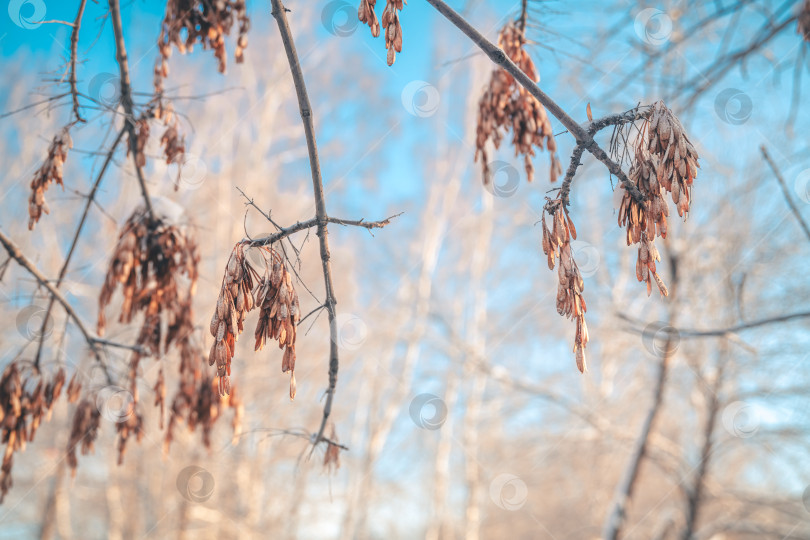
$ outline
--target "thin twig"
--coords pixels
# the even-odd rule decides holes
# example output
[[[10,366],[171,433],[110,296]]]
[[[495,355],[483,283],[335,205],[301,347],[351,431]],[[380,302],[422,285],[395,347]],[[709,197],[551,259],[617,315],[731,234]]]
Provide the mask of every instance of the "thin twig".
[[[119,0],[109,0],[116,46],[116,56],[120,72],[121,104],[126,114],[125,123],[129,138],[129,146],[148,215],[150,219],[154,219],[154,213],[151,201],[149,196],[143,171],[138,162],[137,138],[135,127],[135,121],[127,56],[123,34]]]
[[[44,21],[39,21],[35,23],[39,25],[44,24],[62,24],[64,25],[73,27],[75,23],[66,22],[68,21],[58,20],[42,20]]]
[[[71,34],[70,59],[70,70],[69,81],[73,104],[73,112],[78,122],[86,122],[80,115],[79,107],[76,72],[77,52],[79,33],[82,19],[86,4],[86,0],[81,0]]]
[[[497,65],[505,70],[549,111],[552,115],[556,117],[576,140],[580,144],[606,166],[610,172],[618,178],[624,187],[638,203],[643,203],[645,198],[636,185],[626,175],[619,164],[615,163],[586,130],[575,121],[552,99],[540,89],[538,85],[515,64],[502,49],[489,41],[460,15],[451,8],[442,0],[427,0],[435,9],[471,39]]]
[[[517,22],[517,25],[521,32],[525,34],[525,29],[527,21],[528,11],[528,0],[522,0],[521,11],[519,18]]]
[[[280,229],[276,233],[263,237],[251,239],[248,242],[251,247],[257,247],[272,244],[297,232],[315,227],[319,225],[319,218],[317,217],[301,222],[298,222],[286,228],[275,225]],[[327,223],[333,223],[346,226],[356,226],[368,229],[382,228],[391,223],[389,221],[403,214],[400,213],[379,221],[351,220],[339,218],[326,217],[324,221]],[[267,217],[267,214],[263,214]]]
[[[645,107],[643,111],[639,106],[626,112],[606,116],[591,122],[586,126],[589,135],[593,136],[601,130],[609,126],[619,126],[649,117],[652,111],[652,107]],[[572,182],[578,168],[582,164],[581,158],[585,148],[581,143],[577,143],[572,153],[571,162],[561,185],[560,196],[564,205],[569,207],[569,195]]]
[[[56,281],[55,288],[59,288],[66,274],[72,256],[74,252],[90,209],[94,201],[96,193],[108,166],[127,128],[122,128],[108,152],[91,190],[87,196],[87,201],[75,233],[70,247]],[[43,347],[46,332],[45,331],[55,299],[54,296],[51,296],[43,320],[39,335],[39,342],[35,358],[34,365],[37,371],[39,371],[41,354]]]
[[[785,180],[777,166],[767,151],[765,145],[761,145],[761,151],[765,160],[772,170],[779,184],[785,199],[789,207],[798,221],[806,236],[810,239],[810,229],[801,214],[799,210],[793,201],[789,193]]]
[[[286,15],[286,9],[280,0],[271,0],[273,16],[277,23],[284,46],[297,95],[300,113],[304,128],[308,150],[316,209],[317,231],[319,242],[326,297],[324,304],[328,312],[330,331],[329,383],[321,424],[317,432],[313,435],[311,456],[317,444],[323,440],[325,427],[331,411],[339,367],[338,342],[338,332],[335,307],[336,303],[331,273],[327,226],[328,222],[324,196],[324,192],[314,131],[311,105],[308,97],[303,75]]]
[[[347,226],[354,226],[363,227],[369,230],[370,233],[372,229],[378,228],[382,228],[390,224],[391,220],[400,216],[405,212],[400,212],[400,213],[390,216],[384,220],[369,222],[363,219],[357,220],[350,220],[328,217],[327,220],[331,223]]]
[[[17,109],[0,114],[0,119],[2,119],[38,106],[49,103],[53,101],[57,101],[62,98],[71,94],[68,92],[64,93],[60,94],[46,98],[46,99],[23,106]]]
[[[722,337],[759,327],[793,320],[810,318],[810,311],[799,312],[779,315],[720,329],[712,329],[706,330],[673,328],[670,333],[675,333],[680,338],[697,338]],[[618,317],[633,324],[639,325],[644,323],[643,322],[632,318],[619,312]],[[636,328],[628,331],[643,333],[641,329]]]
[[[741,48],[721,58],[699,74],[686,82],[676,91],[676,95],[685,95],[688,88],[694,88],[684,108],[690,108],[700,96],[715,84],[729,71],[734,67],[739,65],[748,55],[762,48],[785,29],[796,23],[797,15],[794,14],[775,27],[771,27],[767,33],[760,34],[760,36],[746,47]]]

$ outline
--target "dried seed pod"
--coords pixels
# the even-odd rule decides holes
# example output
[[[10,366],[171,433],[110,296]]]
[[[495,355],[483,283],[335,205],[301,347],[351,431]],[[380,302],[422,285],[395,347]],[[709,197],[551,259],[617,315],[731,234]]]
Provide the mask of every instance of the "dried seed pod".
[[[50,210],[45,200],[44,194],[48,189],[51,183],[56,183],[64,187],[63,180],[63,165],[66,160],[68,149],[72,148],[72,140],[69,133],[69,127],[65,126],[53,139],[49,147],[47,158],[37,171],[30,185],[31,193],[29,200],[29,220],[28,229],[32,230],[43,214],[49,214]]]
[[[129,323],[137,312],[144,312],[145,318],[136,343],[152,354],[167,350],[183,328],[187,331],[190,326],[190,298],[195,292],[199,259],[196,242],[185,226],[174,223],[178,216],[169,216],[173,212],[183,212],[167,201],[157,200],[153,219],[142,206],[135,210],[121,231],[113,256],[110,261],[104,285],[100,293],[98,330],[101,335],[107,323],[103,312],[120,283],[124,298],[118,322]],[[163,341],[160,324],[164,316],[167,320],[169,329]]]
[[[141,441],[144,434],[143,418],[141,413],[137,409],[137,404],[134,402],[129,403],[125,418],[115,424],[118,436],[118,465],[122,465],[128,440],[134,435],[138,443]]]
[[[634,160],[628,176],[636,185],[646,200],[640,204],[625,191],[619,209],[619,227],[627,227],[627,245],[640,244],[635,272],[637,279],[647,284],[648,296],[651,292],[653,279],[664,297],[668,295],[667,287],[656,271],[655,260],[661,261],[653,241],[657,235],[666,239],[668,208],[664,196],[668,192],[676,206],[679,216],[684,217],[688,213],[692,198],[692,186],[699,167],[697,151],[688,138],[680,122],[661,100],[651,106],[650,114],[643,127],[635,149]]]
[[[175,121],[167,127],[162,136],[160,141],[164,151],[164,155],[167,165],[174,163],[178,164],[178,175],[175,184],[175,191],[179,189],[179,183],[183,161],[185,154],[185,137],[179,134],[179,122],[175,117]]]
[[[67,449],[67,458],[68,464],[71,469],[72,476],[75,476],[76,469],[78,465],[78,461],[76,455],[76,449],[80,444],[82,456],[94,451],[94,443],[98,435],[98,431],[100,422],[100,412],[93,401],[89,398],[85,397],[79,404],[74,413],[72,426]]]
[[[389,66],[393,65],[397,52],[402,52],[402,29],[400,24],[398,12],[403,9],[404,0],[387,0],[382,17],[382,25],[385,29],[385,46],[387,50],[387,63]]]
[[[65,381],[65,373],[61,368],[49,380],[44,374],[36,373],[24,379],[16,362],[11,362],[4,370],[0,380],[0,440],[7,445],[0,471],[0,504],[13,484],[11,476],[14,452],[25,450],[26,443],[34,441],[36,432],[43,421],[49,421],[54,402],[59,396]]]
[[[555,182],[562,169],[556,153],[557,149],[550,121],[544,107],[508,73],[501,68],[496,68],[492,73],[489,85],[480,99],[477,126],[475,161],[481,158],[484,182],[489,183],[491,174],[486,142],[491,141],[497,150],[500,145],[504,132],[512,131],[512,143],[515,149],[515,155],[524,155],[524,166],[529,181],[533,180],[533,167],[531,159],[535,154],[535,147],[541,150],[547,149],[550,156],[550,181]],[[523,47],[526,43],[524,32],[515,23],[508,23],[500,32],[498,44],[515,64],[534,81],[540,81],[533,61]]]
[[[192,50],[195,43],[200,42],[205,49],[212,49],[217,60],[219,72],[224,74],[227,64],[224,36],[230,35],[234,22],[238,22],[238,32],[235,59],[238,64],[244,61],[244,52],[248,43],[247,36],[250,26],[250,20],[247,14],[246,2],[241,0],[209,2],[200,0],[168,0],[158,40],[159,57],[154,70],[156,95],[163,92],[163,79],[169,74],[168,63],[173,45],[183,54]]]
[[[374,10],[376,0],[361,0],[358,10],[358,17],[359,21],[369,26],[373,37],[378,37],[380,33],[380,25]]]
[[[295,355],[296,328],[300,317],[300,309],[298,296],[293,286],[291,274],[287,271],[282,255],[271,248],[263,248],[268,250],[270,255],[268,270],[257,287],[256,304],[261,310],[255,333],[255,350],[261,350],[266,343],[268,338],[278,340],[279,347],[285,349],[282,359],[282,373],[290,372],[290,400],[294,399],[296,390],[294,373],[296,356]]]
[[[243,244],[239,243],[234,247],[227,263],[216,308],[209,329],[215,340],[209,355],[209,365],[217,365],[218,391],[221,396],[229,393],[230,364],[235,351],[235,344],[239,335],[243,330],[243,322],[248,309],[249,301],[244,304],[240,310],[234,303],[234,293],[252,296],[254,287],[254,280],[258,280],[258,275],[245,257]]]
[[[148,113],[140,117],[135,123],[135,135],[136,139],[135,143],[136,149],[136,162],[137,166],[142,168],[145,167],[146,162],[145,155],[145,149],[150,133],[150,128],[148,120]],[[129,156],[131,147],[131,143],[127,147],[127,156]]]
[[[576,326],[574,352],[577,367],[582,374],[588,369],[585,357],[585,348],[589,340],[585,318],[587,307],[582,293],[584,289],[584,282],[582,278],[571,249],[571,239],[576,237],[576,230],[572,221],[560,199],[551,200],[547,199],[542,218],[543,238],[543,251],[547,256],[550,269],[554,270],[555,260],[559,260],[558,273],[558,289],[556,299],[557,310],[560,315],[576,321]],[[547,213],[552,219],[552,228],[549,232],[545,219]]]

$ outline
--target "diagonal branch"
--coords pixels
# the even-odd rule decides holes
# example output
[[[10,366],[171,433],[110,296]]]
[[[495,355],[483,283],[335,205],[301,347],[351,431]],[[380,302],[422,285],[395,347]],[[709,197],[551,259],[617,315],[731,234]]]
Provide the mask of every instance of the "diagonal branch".
[[[506,71],[533,96],[554,116],[559,120],[580,145],[608,168],[609,172],[617,177],[624,187],[638,203],[643,203],[645,199],[635,184],[626,175],[619,164],[615,163],[595,141],[590,133],[574,120],[507,56],[505,52],[487,39],[442,0],[427,0],[435,9],[471,39],[492,61]]]
[[[627,511],[637,484],[642,463],[649,453],[650,441],[656,421],[662,409],[664,393],[666,388],[670,364],[677,348],[674,343],[676,336],[673,332],[667,332],[664,348],[659,354],[656,370],[655,386],[653,390],[652,401],[645,415],[639,435],[635,442],[633,450],[615,491],[609,512],[604,521],[602,536],[602,540],[617,540],[620,536],[627,517]],[[670,260],[673,278],[670,297],[675,300],[678,287],[676,265],[678,260],[671,255]],[[672,307],[669,312],[667,325],[674,327],[677,314],[676,307]]]
[[[686,82],[676,91],[676,95],[681,95],[686,93],[688,89],[694,88],[684,108],[689,108],[694,105],[698,98],[720,80],[733,68],[743,62],[748,55],[763,48],[767,43],[777,36],[784,30],[796,22],[798,16],[794,14],[775,27],[769,23],[767,33],[763,29],[758,38],[748,45],[726,55],[719,59],[705,70],[701,70],[699,74]]]
[[[49,291],[53,298],[61,304],[68,316],[72,319],[90,347],[96,359],[104,370],[107,377],[108,383],[112,384],[113,380],[99,351],[99,345],[107,345],[130,350],[141,351],[140,347],[121,344],[102,339],[92,333],[87,327],[71,305],[64,297],[22,252],[16,244],[0,230],[0,242],[11,257],[30,273],[39,283]]]
[[[112,24],[115,37],[116,55],[120,73],[121,104],[125,112],[125,124],[128,134],[130,151],[149,218],[154,219],[154,213],[151,201],[149,196],[143,171],[138,162],[137,138],[135,127],[135,117],[133,111],[133,103],[127,56],[123,34],[120,7],[120,0],[109,0],[110,10],[112,18]]]
[[[327,225],[328,221],[324,196],[324,191],[315,137],[311,106],[308,96],[302,71],[286,15],[286,9],[280,0],[271,0],[273,16],[276,20],[288,60],[296,91],[308,149],[316,211],[317,230],[325,287],[326,299],[324,303],[328,312],[330,335],[329,385],[327,390],[321,425],[312,440],[313,448],[322,441],[327,421],[330,416],[339,367],[337,327],[334,290],[331,272]]]
[[[785,180],[777,166],[767,151],[766,146],[762,144],[760,148],[764,158],[772,170],[779,184],[785,199],[790,209],[798,221],[806,236],[810,239],[810,229],[790,196]]]
[[[93,186],[90,192],[87,196],[87,201],[75,233],[70,247],[58,276],[55,287],[58,290],[66,274],[71,259],[76,247],[90,209],[95,199],[95,196],[107,168],[127,128],[123,128],[119,133],[107,154]],[[35,358],[34,365],[38,372],[40,365],[40,359],[46,333],[45,330],[56,298],[52,294],[49,301],[39,334],[39,342]]]

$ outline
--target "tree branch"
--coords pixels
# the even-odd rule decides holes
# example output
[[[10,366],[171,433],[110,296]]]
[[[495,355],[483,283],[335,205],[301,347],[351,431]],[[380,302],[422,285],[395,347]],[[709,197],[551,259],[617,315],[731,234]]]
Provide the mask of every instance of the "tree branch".
[[[676,91],[676,95],[684,94],[688,88],[696,88],[691,94],[685,106],[687,108],[691,107],[701,95],[715,84],[729,71],[747,56],[765,45],[789,26],[796,22],[798,16],[794,14],[775,27],[769,24],[770,29],[767,33],[763,33],[755,40],[747,46],[726,55],[685,83]]]
[[[135,121],[127,56],[123,34],[120,10],[120,0],[109,0],[110,10],[112,18],[112,24],[115,37],[116,55],[120,73],[121,104],[125,112],[125,124],[128,134],[130,151],[148,214],[150,219],[154,219],[154,212],[147,188],[143,171],[138,163],[137,138],[135,127]]]
[[[710,459],[714,448],[714,442],[713,438],[717,423],[717,419],[721,404],[719,396],[722,385],[725,368],[727,363],[726,358],[722,358],[719,364],[711,387],[703,389],[707,402],[707,410],[703,428],[703,441],[701,446],[700,461],[694,475],[693,483],[686,491],[687,495],[685,524],[681,534],[682,540],[693,540],[703,497]],[[725,349],[728,345],[723,343],[723,355],[726,353]]]
[[[86,122],[80,115],[79,107],[76,72],[77,52],[79,33],[82,19],[86,4],[86,0],[81,0],[73,26],[70,43],[70,68],[69,81],[73,105],[73,111],[77,122]]]
[[[643,112],[639,106],[626,112],[606,116],[591,122],[586,126],[588,134],[592,137],[597,133],[608,126],[617,125],[622,125],[634,122],[641,119],[649,118],[652,111],[651,107],[647,106]],[[582,144],[578,142],[572,153],[571,162],[562,183],[560,191],[560,196],[565,206],[569,206],[569,197],[571,185],[578,168],[582,163],[581,158],[586,146]]]
[[[544,106],[551,114],[556,117],[576,140],[578,144],[582,146],[607,167],[611,174],[615,175],[626,189],[637,202],[641,203],[645,200],[638,188],[626,175],[622,170],[594,140],[591,134],[574,120],[513,62],[509,58],[504,51],[489,41],[460,15],[451,8],[442,0],[427,0],[435,9],[472,40],[494,63],[506,71]]]
[[[336,302],[331,273],[327,226],[328,222],[324,196],[324,192],[315,137],[311,106],[308,96],[302,71],[286,15],[286,9],[280,0],[271,0],[273,16],[276,20],[287,57],[296,91],[308,149],[316,211],[317,232],[319,243],[326,297],[324,304],[328,312],[330,331],[329,385],[327,391],[321,424],[318,431],[313,438],[313,450],[323,439],[325,427],[331,411],[339,367],[338,344],[338,333],[335,308]]]
[[[675,329],[674,332],[681,338],[721,337],[762,326],[798,319],[810,318],[810,311],[806,311],[780,315],[725,328],[708,330],[686,329]],[[640,324],[640,322],[620,313],[618,317],[635,324]],[[637,328],[632,331],[642,333]]]
[[[611,506],[610,512],[605,519],[602,536],[603,540],[618,540],[627,516],[627,509],[637,482],[641,464],[647,454],[654,424],[662,407],[668,373],[669,363],[677,348],[673,343],[675,336],[672,332],[668,332],[663,350],[659,352],[655,386],[652,395],[653,399],[644,419],[639,435],[629,461],[617,487]],[[677,259],[671,256],[670,261],[672,268],[673,281],[670,290],[670,298],[674,299],[677,292]],[[674,326],[677,313],[671,307],[668,319],[668,326]]]
[[[304,230],[317,226],[319,222],[318,218],[316,217],[302,222],[296,222],[295,224],[285,228],[281,228],[278,232],[264,237],[252,239],[248,242],[251,247],[256,247],[269,245],[295,233]],[[326,217],[325,221],[329,223],[333,223],[346,226],[356,226],[368,229],[382,228],[391,223],[389,221],[403,214],[400,213],[379,221],[351,220],[338,218]]]
[[[772,170],[779,184],[785,199],[790,209],[798,221],[806,236],[810,239],[810,228],[803,218],[797,207],[791,198],[785,180],[777,166],[767,151],[766,146],[762,144],[760,148],[764,158]]]
[[[107,369],[106,365],[101,357],[98,347],[100,345],[107,345],[142,352],[141,348],[137,346],[131,346],[102,339],[94,335],[87,327],[70,304],[64,297],[22,252],[16,244],[0,230],[0,242],[11,257],[30,273],[39,283],[49,291],[53,298],[61,304],[68,316],[72,318],[88,344],[97,360],[104,370],[109,384],[112,384],[113,380]]]
[[[87,201],[81,218],[78,225],[68,252],[59,273],[56,283],[55,288],[59,288],[66,274],[71,259],[76,247],[91,206],[94,201],[96,193],[108,166],[127,128],[122,128],[119,133],[107,154],[90,192],[87,196]],[[39,341],[34,363],[36,370],[39,371],[41,354],[44,342],[46,332],[45,331],[55,299],[55,297],[51,295],[43,320],[39,335]]]

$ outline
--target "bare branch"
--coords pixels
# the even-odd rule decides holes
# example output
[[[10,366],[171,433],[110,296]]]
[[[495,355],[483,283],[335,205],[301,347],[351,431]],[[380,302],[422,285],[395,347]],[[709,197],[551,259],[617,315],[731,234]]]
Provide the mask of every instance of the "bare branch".
[[[108,345],[142,352],[139,347],[116,343],[99,338],[90,331],[66,299],[21,251],[17,245],[0,230],[0,242],[9,254],[13,258],[35,278],[63,307],[68,316],[73,320],[90,347],[96,359],[103,368],[110,384],[113,380],[107,369],[107,367],[100,354],[99,345]]]
[[[810,318],[810,311],[805,311],[788,314],[779,315],[771,317],[720,329],[705,330],[689,329],[674,329],[673,332],[677,332],[679,338],[723,337],[742,331],[772,324],[784,322],[796,319]],[[639,321],[635,320],[628,316],[620,313],[618,317],[629,322],[636,324],[643,324]],[[633,329],[634,332],[642,333],[640,329]]]
[[[566,207],[569,206],[569,195],[572,182],[578,168],[582,164],[581,159],[585,149],[583,145],[577,144],[572,152],[571,161],[561,185],[560,196],[563,203]]]
[[[286,228],[282,227],[274,221],[269,213],[264,211],[256,205],[253,199],[248,197],[239,187],[235,188],[240,192],[247,202],[246,204],[255,208],[258,212],[280,230],[272,235],[255,239],[251,239],[250,246],[255,247],[271,244],[295,233],[304,230],[314,227],[318,224],[318,218],[312,218],[303,222],[299,222]],[[376,228],[382,228],[390,224],[391,220],[402,215],[404,211],[382,220],[369,222],[364,219],[356,220],[351,220],[339,218],[326,217],[326,221],[332,223],[347,226],[356,226],[368,229],[369,231]]]
[[[775,163],[767,151],[765,145],[761,145],[761,151],[765,160],[772,170],[779,184],[785,199],[789,207],[798,221],[806,236],[810,239],[810,229],[792,199],[783,176]]]
[[[451,8],[442,0],[427,0],[435,9],[465,34],[497,65],[501,67],[511,75],[549,111],[552,115],[556,117],[576,140],[582,146],[607,167],[611,174],[615,175],[626,189],[637,202],[642,203],[645,199],[637,187],[627,176],[618,164],[613,161],[608,155],[594,140],[591,134],[575,121],[512,61],[503,50],[489,41],[460,15]]]
[[[391,220],[401,216],[404,212],[399,213],[391,216],[383,220],[370,222],[364,219],[356,220],[349,220],[330,217],[326,219],[331,223],[347,226],[351,226],[364,227],[370,231],[376,228],[382,228],[390,224]]]
[[[764,32],[756,39],[747,46],[727,54],[719,59],[705,70],[701,70],[700,74],[687,81],[676,91],[675,95],[682,95],[690,88],[695,88],[686,103],[686,108],[691,107],[700,96],[720,80],[730,70],[750,54],[760,49],[796,21],[797,17],[794,13],[777,26],[765,25],[770,28],[768,32]]]
[[[81,0],[73,26],[70,43],[70,70],[69,81],[73,104],[73,112],[78,122],[86,122],[80,115],[79,107],[76,72],[77,52],[79,34],[81,22],[86,4],[86,0]]]
[[[675,335],[668,331],[663,349],[659,354],[656,370],[655,386],[652,395],[652,402],[648,409],[629,461],[616,489],[610,511],[605,519],[602,536],[603,540],[618,540],[627,516],[627,509],[637,482],[641,464],[648,452],[654,424],[662,407],[665,388],[667,380],[670,361],[677,348],[673,342]],[[673,280],[671,288],[671,297],[674,298],[677,290],[677,272],[675,267],[677,259],[671,256],[670,263],[673,267]],[[669,315],[668,325],[674,326],[676,314],[672,308]]]
[[[140,185],[147,212],[151,219],[154,219],[154,212],[147,188],[143,171],[138,163],[137,138],[135,128],[135,117],[133,111],[133,104],[127,56],[123,34],[120,7],[120,0],[109,0],[116,46],[116,55],[120,73],[121,103],[126,115],[125,123],[128,134],[130,151]]]
[[[271,0],[273,15],[277,23],[284,46],[297,94],[300,113],[304,128],[308,149],[316,211],[317,228],[325,287],[326,298],[324,304],[328,312],[330,331],[329,383],[320,427],[312,440],[312,451],[323,439],[325,427],[331,411],[339,367],[337,324],[334,292],[331,272],[327,225],[328,221],[324,196],[324,191],[314,131],[311,105],[308,97],[303,75],[286,15],[286,9],[280,0]]]

